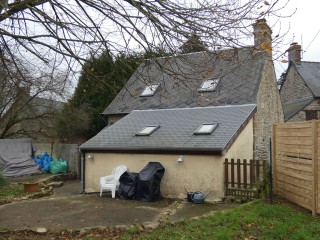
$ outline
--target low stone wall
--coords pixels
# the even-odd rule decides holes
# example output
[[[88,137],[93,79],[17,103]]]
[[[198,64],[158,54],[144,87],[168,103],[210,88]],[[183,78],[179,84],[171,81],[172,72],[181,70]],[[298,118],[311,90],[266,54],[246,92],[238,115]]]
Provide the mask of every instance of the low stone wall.
[[[71,172],[75,172],[79,173],[80,165],[80,154],[78,150],[78,144],[62,144],[42,143],[34,143],[36,150],[36,155],[43,154],[46,152],[54,158],[52,159],[58,159],[62,158],[62,159],[67,161],[68,167],[68,171]]]

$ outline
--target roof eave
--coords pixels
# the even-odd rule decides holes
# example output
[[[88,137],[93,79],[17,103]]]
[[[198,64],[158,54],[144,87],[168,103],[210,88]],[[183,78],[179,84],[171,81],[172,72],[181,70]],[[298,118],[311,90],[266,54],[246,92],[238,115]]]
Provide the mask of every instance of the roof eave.
[[[137,148],[116,148],[96,147],[79,147],[80,150],[84,152],[90,152],[90,151],[102,153],[133,153],[138,154],[136,153],[147,154],[181,154],[200,155],[217,155],[222,156],[224,152],[222,148],[147,148],[143,147]]]

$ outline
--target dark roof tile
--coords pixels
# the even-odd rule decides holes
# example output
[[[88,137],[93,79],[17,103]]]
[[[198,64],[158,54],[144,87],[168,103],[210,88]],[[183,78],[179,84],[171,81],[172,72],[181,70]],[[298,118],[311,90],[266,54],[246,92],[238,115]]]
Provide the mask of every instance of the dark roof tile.
[[[248,104],[244,105],[223,106],[213,107],[187,108],[155,110],[135,110],[114,124],[104,129],[94,137],[80,146],[80,149],[88,151],[92,150],[113,151],[192,151],[219,152],[221,153],[226,150],[230,142],[234,141],[237,136],[240,132],[242,127],[253,115],[256,108],[256,104]],[[218,126],[211,135],[193,135],[194,131],[204,123],[218,123]],[[149,136],[136,136],[134,135],[147,125],[159,125],[161,127]]]

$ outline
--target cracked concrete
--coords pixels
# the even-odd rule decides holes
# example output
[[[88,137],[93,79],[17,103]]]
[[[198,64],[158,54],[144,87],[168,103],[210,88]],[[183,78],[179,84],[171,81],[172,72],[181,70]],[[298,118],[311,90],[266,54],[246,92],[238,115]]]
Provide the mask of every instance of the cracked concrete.
[[[14,202],[0,206],[0,231],[9,230],[44,228],[48,229],[57,230],[91,228],[105,226],[123,226],[142,225],[147,228],[155,228],[163,221],[177,221],[183,219],[188,219],[232,207],[237,205],[216,203],[194,204],[181,200],[169,199],[165,199],[155,202],[145,202],[130,200],[112,199],[110,194],[104,194],[102,198],[98,194],[80,194],[80,181],[68,181],[60,188],[54,188],[52,196],[45,197],[38,199],[32,199]]]

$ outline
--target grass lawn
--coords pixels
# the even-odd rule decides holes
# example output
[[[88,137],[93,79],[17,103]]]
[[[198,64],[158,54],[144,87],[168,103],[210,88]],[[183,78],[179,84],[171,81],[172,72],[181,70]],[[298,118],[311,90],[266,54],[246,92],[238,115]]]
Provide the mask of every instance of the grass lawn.
[[[11,199],[18,197],[21,197],[25,195],[24,188],[22,184],[8,183],[0,187],[0,204],[3,203],[5,203]]]
[[[140,226],[135,226],[125,230],[108,227],[102,230],[101,228],[89,230],[82,234],[78,231],[67,232],[69,231],[55,232],[50,231],[40,235],[30,230],[17,231],[2,233],[0,231],[0,239],[20,240],[25,239],[33,240],[46,239],[75,239],[88,240],[111,239],[122,239],[126,240],[137,239],[159,240],[166,239],[197,239],[223,240],[228,239],[245,240],[266,239],[270,240],[277,239],[293,240],[297,239],[302,240],[320,239],[320,216],[313,217],[309,212],[285,201],[276,201],[274,205],[266,204],[261,200],[257,200],[240,206],[235,208],[217,212],[213,215],[194,220],[181,220],[176,223],[163,223],[156,230],[144,229]],[[20,190],[11,190],[11,194],[16,191],[19,195]],[[2,188],[2,194],[5,193]]]
[[[301,211],[287,204],[279,203],[272,205],[266,204],[262,201],[255,201],[236,208],[216,213],[216,214],[202,219],[190,221],[181,221],[175,224],[167,224],[160,228],[152,232],[132,232],[126,235],[121,239],[211,239],[244,239],[248,240],[259,239],[320,239],[320,216],[314,217],[304,211]]]

